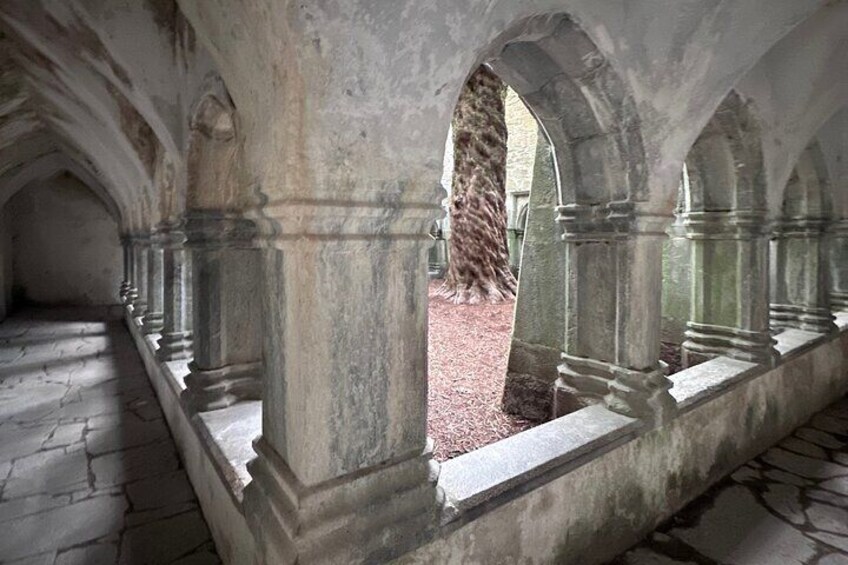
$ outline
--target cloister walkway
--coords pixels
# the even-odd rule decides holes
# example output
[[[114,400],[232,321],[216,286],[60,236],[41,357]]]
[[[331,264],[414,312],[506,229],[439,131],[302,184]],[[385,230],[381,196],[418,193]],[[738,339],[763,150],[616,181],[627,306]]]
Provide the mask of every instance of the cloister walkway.
[[[614,565],[848,565],[848,398],[844,398],[813,418],[778,445],[750,461],[665,523],[643,542],[616,560]]]
[[[108,320],[103,311],[75,309],[30,310],[21,312],[0,324],[0,563],[100,565],[109,563],[201,565],[219,563],[211,537],[156,399],[130,337],[119,320]]]

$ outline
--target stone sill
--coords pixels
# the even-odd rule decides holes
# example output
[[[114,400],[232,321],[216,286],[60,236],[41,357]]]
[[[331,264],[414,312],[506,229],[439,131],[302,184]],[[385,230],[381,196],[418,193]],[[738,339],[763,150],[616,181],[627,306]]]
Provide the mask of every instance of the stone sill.
[[[190,419],[195,430],[206,449],[218,473],[228,487],[233,500],[240,506],[243,498],[243,489],[252,480],[246,468],[247,462],[255,456],[252,447],[252,441],[261,434],[261,401],[246,401],[224,409],[196,414],[180,401],[181,408]],[[132,317],[128,314],[126,320],[128,325],[132,323],[133,332],[144,340],[148,351],[141,353],[149,356],[176,399],[180,399],[182,391],[186,388],[184,381],[189,372],[187,360],[173,361],[164,363],[157,360],[156,355],[160,334],[141,334],[141,319]]]
[[[637,420],[616,414],[598,405],[591,406],[452,459],[442,464],[438,483],[445,493],[446,502],[440,521],[447,531],[454,530],[483,514],[563,475],[634,439],[651,431]],[[674,383],[671,393],[677,401],[679,409],[677,417],[718,398],[739,385],[775,369],[722,356],[674,374],[670,378]],[[775,366],[783,364],[848,329],[848,311],[836,315],[840,332],[830,336],[800,330],[788,329],[775,336],[777,349],[781,356]]]

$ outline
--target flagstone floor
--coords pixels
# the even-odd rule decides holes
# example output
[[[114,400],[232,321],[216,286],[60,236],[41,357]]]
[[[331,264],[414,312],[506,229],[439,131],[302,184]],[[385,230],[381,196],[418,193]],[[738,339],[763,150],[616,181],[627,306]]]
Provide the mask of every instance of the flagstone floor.
[[[156,399],[130,337],[120,321],[107,321],[90,309],[40,310],[32,309],[16,315],[0,324],[0,564],[159,564],[202,565],[219,563],[214,545]]]
[[[843,399],[817,415],[778,445],[752,460],[680,512],[641,543],[614,561],[614,565],[848,565],[848,399]]]

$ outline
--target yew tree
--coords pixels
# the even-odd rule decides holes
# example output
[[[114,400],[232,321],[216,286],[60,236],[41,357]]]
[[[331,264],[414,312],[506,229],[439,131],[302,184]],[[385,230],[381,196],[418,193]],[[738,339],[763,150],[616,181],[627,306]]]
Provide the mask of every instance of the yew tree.
[[[484,302],[499,302],[514,298],[517,286],[516,280],[510,269],[507,239],[506,191],[505,186],[507,145],[504,101],[507,87],[488,67],[480,66],[468,80],[461,93],[452,118],[454,161],[451,198],[449,208],[451,231],[449,246],[449,263],[444,284],[439,290],[439,295],[457,304],[472,304]]]

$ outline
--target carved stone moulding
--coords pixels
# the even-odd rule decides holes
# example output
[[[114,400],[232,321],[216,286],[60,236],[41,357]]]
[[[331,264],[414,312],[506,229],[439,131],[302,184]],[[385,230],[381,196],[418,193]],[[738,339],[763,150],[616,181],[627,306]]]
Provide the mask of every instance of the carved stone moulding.
[[[602,402],[612,411],[632,417],[642,419],[655,424],[659,424],[671,418],[676,410],[676,403],[668,392],[673,383],[665,376],[665,365],[661,361],[656,368],[645,370],[637,370],[619,366],[611,363],[562,353],[563,362],[559,367],[560,377],[555,384],[556,389],[554,407],[555,415],[567,413],[584,406]]]
[[[686,339],[682,345],[684,366],[690,366],[698,362],[722,355],[748,362],[773,366],[779,357],[779,353],[774,349],[775,341],[768,332],[760,332],[716,325],[698,323],[690,321],[684,334]]]
[[[377,467],[361,470],[351,476],[340,477],[314,486],[303,485],[285,462],[261,436],[253,444],[258,456],[247,465],[253,480],[245,491],[246,514],[264,555],[263,563],[294,563],[387,562],[423,542],[437,523],[437,513],[443,495],[437,487],[438,465],[432,461],[429,447],[422,453],[414,453]]]
[[[235,212],[206,210],[192,210],[187,212],[184,227],[184,231],[186,238],[186,246],[193,249],[254,248],[257,234],[256,224],[250,220]]]
[[[189,365],[190,372],[185,378],[186,389],[183,393],[186,402],[195,410],[199,412],[215,410],[227,407],[243,400],[260,400],[262,392],[262,382],[261,378],[263,367],[261,362],[229,365],[220,368],[210,369],[201,369],[193,360]]]
[[[193,337],[191,332],[173,332],[163,333],[158,341],[159,348],[156,353],[159,360],[164,362],[169,361],[174,361],[187,359],[192,357],[193,349]]]
[[[767,220],[767,212],[752,210],[750,211],[735,211],[717,212],[713,211],[689,212],[682,214],[682,231],[687,239],[704,240],[748,240],[763,237],[769,233],[769,226]]]
[[[792,328],[819,333],[829,333],[837,330],[834,321],[834,317],[829,309],[825,308],[788,304],[770,304],[770,323],[773,328]]]

